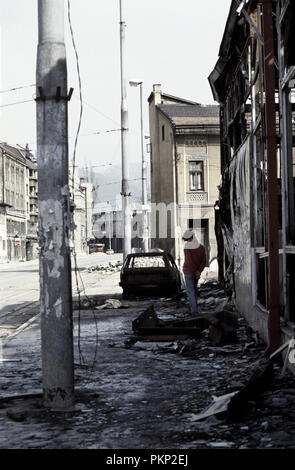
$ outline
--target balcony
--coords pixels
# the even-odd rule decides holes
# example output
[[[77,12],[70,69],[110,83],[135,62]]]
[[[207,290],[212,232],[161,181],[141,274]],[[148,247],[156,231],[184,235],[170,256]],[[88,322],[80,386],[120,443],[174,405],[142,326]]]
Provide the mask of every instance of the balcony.
[[[33,223],[37,223],[38,221],[38,214],[36,214],[30,213],[30,222]]]
[[[34,216],[38,216],[38,209],[37,208],[33,208],[31,209],[30,210],[30,215]]]
[[[27,226],[27,237],[36,238],[37,238],[38,234],[37,230],[38,228],[38,227],[37,223],[35,223],[29,222]]]
[[[35,188],[37,187],[37,178],[31,177],[29,179],[29,185],[31,189],[32,187]]]
[[[38,181],[37,174],[38,173],[30,175],[29,176],[30,183],[32,180],[32,182],[36,182]]]
[[[208,193],[206,192],[200,192],[192,191],[186,193],[186,202],[189,203],[203,204],[202,203],[208,204]]]
[[[38,197],[36,193],[34,194],[35,193],[30,193],[29,197],[30,199],[30,204],[34,204],[38,203],[36,202],[38,198]]]
[[[10,206],[8,207],[7,208],[7,215],[16,216],[25,217],[25,210],[21,209],[17,209],[11,206]]]

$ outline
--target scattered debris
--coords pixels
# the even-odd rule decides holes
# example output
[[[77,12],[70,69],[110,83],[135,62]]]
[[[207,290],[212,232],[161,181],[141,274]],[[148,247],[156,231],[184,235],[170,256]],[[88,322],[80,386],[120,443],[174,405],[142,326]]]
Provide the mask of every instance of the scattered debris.
[[[223,442],[215,442],[207,443],[207,446],[214,448],[231,448],[234,444],[233,442],[229,442],[225,441]]]
[[[86,296],[84,297],[80,296],[80,299],[73,299],[72,304],[74,310],[93,310],[91,309],[101,310],[107,308],[113,309],[120,308],[129,308],[129,305],[121,303],[120,299],[113,299],[115,298],[110,299],[100,296]],[[119,298],[119,293],[118,296]]]
[[[7,409],[6,413],[9,418],[14,421],[18,422],[22,422],[26,419],[27,415],[27,411],[23,409],[15,408],[11,409]]]
[[[1,360],[0,358],[0,365],[1,363],[10,362],[22,362],[22,359],[6,359],[2,358]]]
[[[231,392],[231,393],[217,397],[213,396],[214,403],[205,411],[204,412],[197,415],[193,415],[191,419],[193,421],[199,421],[207,418],[211,416],[220,414],[221,413],[227,412],[228,408],[228,406],[231,400],[237,392]]]
[[[160,340],[159,337],[164,338],[168,336],[170,340],[190,338],[199,338],[201,333],[201,328],[194,325],[193,326],[183,325],[183,323],[178,320],[172,320],[164,321],[158,318],[153,305],[152,305],[138,316],[139,317],[132,322],[132,327],[134,332],[141,336],[149,336],[150,341],[156,340]]]
[[[254,399],[260,394],[264,391],[271,381],[273,377],[273,361],[263,359],[256,369],[245,386],[236,394],[230,402],[228,407],[228,411],[231,416],[239,415],[244,412],[245,407],[249,401]]]
[[[288,348],[286,353],[285,356],[284,363],[281,375],[282,377],[285,375],[289,359],[289,354],[291,350],[295,347],[295,339],[293,336],[292,338],[279,347],[279,348],[270,355],[270,359],[274,359],[278,354],[287,348]]]
[[[117,299],[107,299],[104,304],[95,307],[96,310],[110,309],[129,308],[129,305],[125,304],[123,304]]]
[[[139,317],[135,319],[132,323],[133,332],[134,331],[138,331],[139,329],[153,327],[163,326],[164,322],[158,318],[153,305],[150,305],[146,310],[139,315]]]
[[[13,395],[0,397],[0,403],[4,403],[10,401],[22,399],[38,398],[42,398],[43,397],[43,393],[41,392],[37,392],[35,393],[19,394],[15,394]]]
[[[236,343],[238,339],[237,336],[238,319],[238,315],[228,310],[223,310],[214,314],[210,319],[209,338],[215,346],[219,346],[224,345],[230,343]]]
[[[227,413],[232,418],[240,417],[244,411],[249,402],[257,397],[269,384],[273,375],[273,364],[270,360],[265,363],[261,363],[250,378],[246,384],[241,390],[232,392],[218,397],[213,396],[214,403],[206,410],[203,413],[193,416],[192,421],[199,421],[207,418],[211,416],[223,413]]]
[[[109,274],[120,271],[123,263],[120,261],[110,261],[105,263],[93,266],[89,266],[87,269],[87,270],[89,273],[97,271],[102,272],[105,274]]]

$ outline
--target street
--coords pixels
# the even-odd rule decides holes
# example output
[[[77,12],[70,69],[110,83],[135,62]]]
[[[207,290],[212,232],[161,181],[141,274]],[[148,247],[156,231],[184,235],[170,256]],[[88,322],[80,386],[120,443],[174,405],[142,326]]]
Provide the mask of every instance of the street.
[[[164,298],[138,298],[122,302],[119,284],[119,272],[98,275],[94,270],[88,276],[87,296],[81,296],[80,310],[74,309],[75,404],[73,408],[64,412],[44,409],[42,402],[42,379],[40,329],[38,314],[25,328],[3,340],[0,382],[0,449],[108,449],[112,455],[113,449],[266,449],[294,447],[295,423],[293,415],[288,412],[295,404],[294,376],[287,372],[282,379],[280,363],[275,364],[273,374],[247,403],[232,415],[222,412],[200,419],[200,415],[218,398],[243,389],[259,365],[263,370],[265,345],[247,325],[242,317],[238,317],[237,342],[218,347],[212,343],[206,328],[199,339],[159,341],[136,338],[132,330],[132,322],[151,305],[163,321],[168,319],[185,320],[189,314],[186,299],[175,300]],[[202,285],[200,292],[201,313],[214,312],[224,299],[223,291],[209,281]],[[125,308],[103,308],[107,298],[120,299]],[[85,299],[92,300],[92,307],[83,306]]]
[[[39,259],[27,262],[13,262],[5,264],[0,264],[0,338],[4,338],[17,328],[28,321],[35,315],[39,313],[39,298],[40,294],[39,281]],[[75,271],[75,261],[72,256],[72,287],[73,295],[77,294],[78,288],[80,292],[89,287],[96,282],[95,276],[89,276],[85,269],[89,266],[121,260],[123,256],[119,254],[109,255],[102,253],[94,253],[90,255],[83,254],[76,257],[79,275],[76,278]]]

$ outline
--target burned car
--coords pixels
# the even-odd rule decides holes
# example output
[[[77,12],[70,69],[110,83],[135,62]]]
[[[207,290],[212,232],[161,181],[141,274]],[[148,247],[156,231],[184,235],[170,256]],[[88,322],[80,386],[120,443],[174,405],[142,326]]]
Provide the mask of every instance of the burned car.
[[[135,294],[138,295],[176,295],[181,289],[181,278],[179,270],[172,255],[167,252],[149,252],[147,253],[136,253],[127,255],[122,267],[120,275],[120,285],[123,290],[123,299]]]

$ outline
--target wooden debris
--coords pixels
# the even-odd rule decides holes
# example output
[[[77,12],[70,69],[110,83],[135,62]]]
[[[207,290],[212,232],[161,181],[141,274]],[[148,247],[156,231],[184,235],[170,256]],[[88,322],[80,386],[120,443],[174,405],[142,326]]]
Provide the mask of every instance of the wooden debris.
[[[158,337],[167,337],[175,339],[199,338],[201,333],[201,328],[194,326],[196,324],[194,322],[192,326],[188,326],[182,322],[177,321],[173,320],[165,321],[159,319],[154,309],[153,305],[152,305],[147,309],[136,319],[132,322],[132,327],[134,332],[141,336]]]
[[[247,383],[231,400],[228,406],[228,411],[230,415],[238,415],[242,412],[249,401],[256,398],[258,395],[264,391],[271,381],[273,376],[273,361],[267,361],[266,363],[262,363],[255,371]]]
[[[151,335],[137,336],[133,336],[129,338],[129,339],[125,341],[125,345],[126,347],[130,347],[133,345],[137,342],[169,342],[180,341],[189,339],[187,335],[162,335],[158,334],[153,336]]]
[[[16,422],[22,422],[26,419],[27,415],[27,411],[23,409],[13,408],[15,409],[7,409],[6,413],[8,417],[12,420]]]
[[[217,397],[213,397],[214,403],[208,409],[201,413],[192,417],[192,421],[199,421],[207,418],[211,416],[223,413],[227,413],[232,418],[240,416],[244,412],[245,408],[249,401],[255,399],[259,394],[263,392],[272,379],[273,367],[272,361],[267,361],[266,364],[261,364],[251,377],[244,387],[241,390]]]
[[[224,309],[224,310],[214,313],[210,319],[209,338],[215,346],[221,346],[227,344],[236,343],[237,339],[238,315],[233,312]]]

